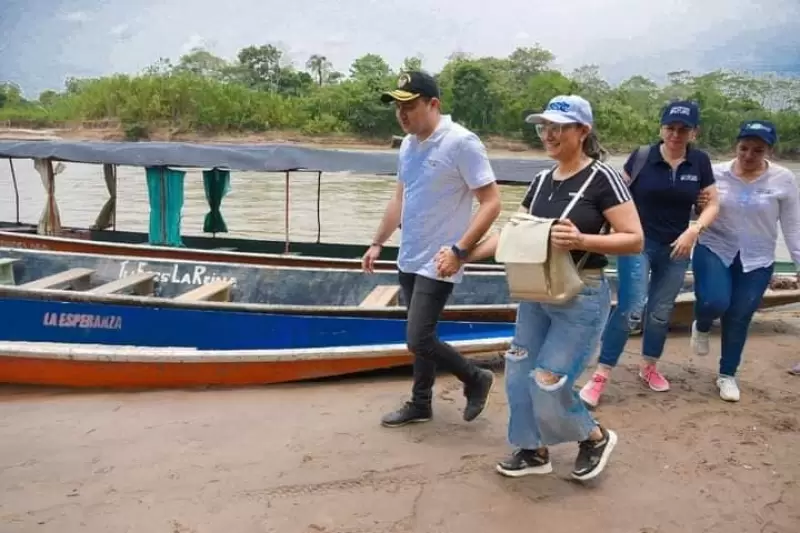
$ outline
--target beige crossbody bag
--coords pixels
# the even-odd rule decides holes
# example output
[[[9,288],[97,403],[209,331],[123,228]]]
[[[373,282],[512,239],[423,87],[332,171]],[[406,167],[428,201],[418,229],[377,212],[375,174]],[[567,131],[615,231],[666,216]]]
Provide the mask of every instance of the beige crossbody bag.
[[[566,303],[576,296],[585,286],[580,271],[588,258],[589,252],[584,253],[576,266],[569,251],[555,248],[551,245],[550,236],[551,227],[557,220],[564,219],[583,195],[597,172],[596,167],[564,210],[559,219],[538,217],[531,214],[537,196],[546,178],[546,173],[539,179],[527,213],[514,213],[501,231],[494,260],[505,265],[506,277],[511,299],[559,304]]]

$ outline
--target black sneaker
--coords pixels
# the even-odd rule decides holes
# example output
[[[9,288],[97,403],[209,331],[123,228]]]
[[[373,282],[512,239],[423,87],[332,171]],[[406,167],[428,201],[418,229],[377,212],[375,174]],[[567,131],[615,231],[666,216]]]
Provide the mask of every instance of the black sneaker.
[[[496,470],[501,474],[510,477],[521,477],[526,475],[543,474],[547,474],[552,472],[552,465],[549,459],[549,452],[546,448],[542,451],[523,449],[518,449],[507,459],[496,464]]]
[[[426,422],[432,420],[432,409],[429,407],[424,407],[416,405],[411,402],[406,402],[401,408],[382,417],[381,422],[384,427],[399,427],[411,423]]]
[[[579,443],[579,452],[575,462],[575,466],[571,474],[573,478],[583,481],[592,479],[601,473],[607,464],[608,459],[618,440],[617,434],[611,430],[607,430],[600,425],[600,429],[603,435],[603,439],[599,441],[593,441],[588,439]]]
[[[464,394],[467,400],[466,406],[463,413],[463,419],[466,421],[472,421],[483,411],[487,404],[488,397],[494,381],[494,375],[489,369],[478,369],[479,375],[477,383],[464,386]]]

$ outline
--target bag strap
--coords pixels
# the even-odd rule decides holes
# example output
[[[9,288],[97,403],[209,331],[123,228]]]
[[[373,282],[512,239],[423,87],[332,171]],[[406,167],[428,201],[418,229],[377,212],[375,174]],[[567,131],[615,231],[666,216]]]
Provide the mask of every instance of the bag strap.
[[[591,173],[580,188],[567,206],[564,210],[559,218],[562,220],[565,219],[568,214],[574,207],[583,195],[597,173],[599,168],[595,166]]]
[[[589,176],[578,190],[573,198],[564,210],[559,218],[563,220],[574,207],[583,195],[599,170],[596,164]],[[541,173],[529,207],[529,213],[532,214],[533,207],[537,196],[544,182],[547,175],[552,173],[555,167],[549,171]],[[576,265],[577,270],[581,270],[592,253],[587,251],[583,255]],[[532,182],[531,187],[534,187]]]
[[[594,170],[576,194],[572,201],[567,207],[561,217],[563,219],[566,215],[574,206],[585,191],[589,184],[597,173],[599,171],[596,165]],[[586,251],[576,265],[576,269],[580,271],[584,266],[592,252]],[[605,223],[602,229],[601,227],[601,233],[604,233]]]
[[[528,213],[532,215],[533,209],[535,202],[537,196],[545,180],[546,176],[554,170],[555,166],[548,171],[542,171],[539,173],[537,175],[531,183],[528,190],[536,186],[529,205]]]
[[[596,165],[589,176],[576,193],[575,195],[559,217],[559,219],[564,219],[573,208],[583,195],[598,171],[598,167]],[[541,189],[545,180],[548,175],[552,178],[552,174],[555,168],[554,166],[550,171],[540,173],[538,181],[528,210],[531,215],[532,213],[534,204],[539,192]],[[531,183],[530,187],[533,187],[534,183]]]
[[[634,163],[630,177],[630,182],[628,183],[628,187],[631,187],[646,163],[651,148],[650,145],[641,145],[637,150],[634,156]]]

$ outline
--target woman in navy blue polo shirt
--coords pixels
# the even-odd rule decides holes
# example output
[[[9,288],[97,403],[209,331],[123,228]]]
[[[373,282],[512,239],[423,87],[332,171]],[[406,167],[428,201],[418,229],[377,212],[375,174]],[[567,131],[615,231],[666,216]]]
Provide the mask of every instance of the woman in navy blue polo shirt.
[[[788,249],[796,266],[800,266],[800,199],[795,175],[792,171],[767,159],[777,139],[775,124],[767,121],[755,120],[743,123],[736,141],[736,159],[714,165],[715,177],[719,186],[720,212],[716,220],[701,237],[694,250],[692,261],[696,299],[691,345],[697,356],[709,353],[709,331],[714,319],[721,318],[721,350],[718,376],[716,382],[723,400],[736,402],[741,398],[735,377],[740,364],[750,322],[771,280],[774,269],[776,243],[780,226]],[[706,199],[700,197],[698,204],[703,207]]]
[[[592,378],[581,390],[580,396],[588,405],[597,406],[612,369],[617,363],[630,335],[629,319],[632,311],[637,311],[645,297],[647,302],[643,324],[642,359],[639,376],[654,392],[669,391],[669,382],[658,370],[656,364],[662,354],[676,297],[683,286],[691,251],[700,234],[716,218],[718,207],[715,182],[710,158],[705,152],[691,146],[690,142],[695,138],[699,121],[699,110],[696,103],[688,101],[675,101],[666,106],[661,117],[660,142],[652,145],[637,158],[638,150],[633,152],[623,167],[644,228],[645,242],[644,252],[635,256],[620,256],[617,261],[619,290],[618,303],[605,328],[598,366]],[[692,210],[701,191],[708,195],[708,204],[694,225],[690,224]]]

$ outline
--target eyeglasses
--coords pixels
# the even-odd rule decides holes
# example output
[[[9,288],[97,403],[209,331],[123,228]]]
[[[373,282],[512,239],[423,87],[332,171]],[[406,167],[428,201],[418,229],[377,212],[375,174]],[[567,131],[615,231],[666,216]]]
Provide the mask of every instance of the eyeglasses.
[[[559,123],[538,123],[534,126],[539,137],[544,137],[550,135],[556,136],[560,136],[563,130],[563,124]]]

